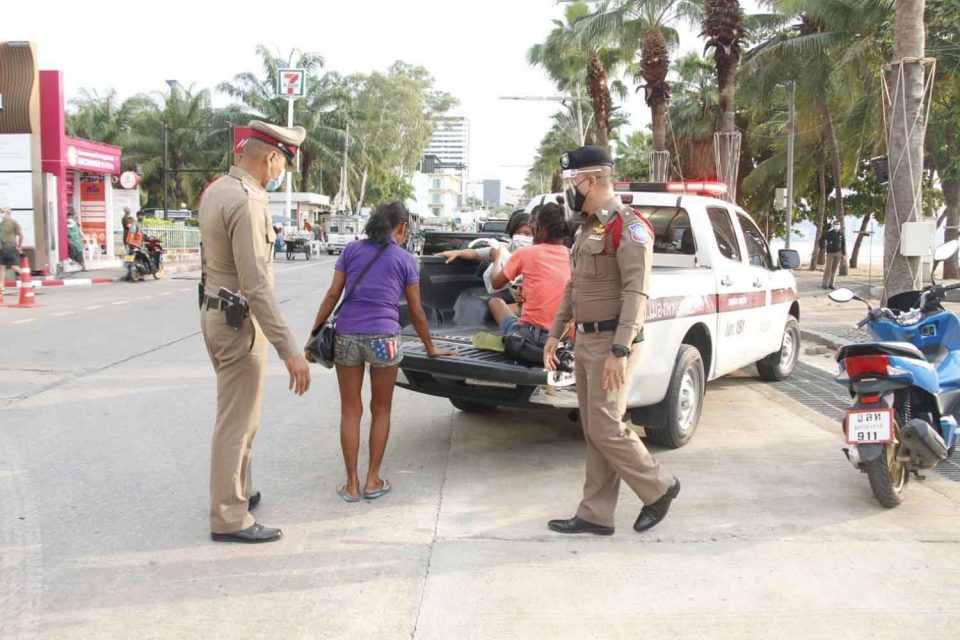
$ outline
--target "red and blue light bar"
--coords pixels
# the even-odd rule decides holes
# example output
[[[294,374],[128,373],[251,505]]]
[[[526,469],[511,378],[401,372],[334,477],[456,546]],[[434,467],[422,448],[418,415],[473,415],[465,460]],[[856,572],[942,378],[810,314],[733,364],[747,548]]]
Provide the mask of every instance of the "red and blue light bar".
[[[713,197],[720,197],[726,195],[727,189],[725,183],[714,181],[678,181],[662,183],[630,182],[614,182],[615,191],[674,193],[685,193]]]

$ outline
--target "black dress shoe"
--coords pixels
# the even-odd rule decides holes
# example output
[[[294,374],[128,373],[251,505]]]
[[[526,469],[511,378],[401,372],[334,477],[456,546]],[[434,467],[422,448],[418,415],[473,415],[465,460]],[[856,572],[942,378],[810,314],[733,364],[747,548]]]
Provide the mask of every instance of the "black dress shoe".
[[[219,542],[260,543],[273,542],[281,539],[282,533],[281,529],[265,527],[258,523],[257,523],[246,529],[231,533],[211,533],[211,540]]]
[[[610,526],[603,526],[586,521],[576,516],[567,520],[552,520],[548,522],[548,528],[559,533],[568,534],[591,533],[596,535],[609,536],[614,534],[614,527]]]
[[[251,495],[248,501],[248,511],[252,511],[260,503],[261,499],[261,492],[257,491],[257,492]]]
[[[678,479],[674,478],[674,484],[655,502],[649,505],[645,505],[634,524],[634,530],[638,532],[643,532],[650,529],[655,526],[666,517],[668,511],[671,503],[677,496],[680,490],[680,483]]]

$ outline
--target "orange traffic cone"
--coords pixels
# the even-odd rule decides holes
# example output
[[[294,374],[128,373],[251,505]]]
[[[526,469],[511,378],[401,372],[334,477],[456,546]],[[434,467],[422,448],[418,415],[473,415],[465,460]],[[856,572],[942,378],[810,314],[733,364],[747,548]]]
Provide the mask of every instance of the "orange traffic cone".
[[[15,308],[28,308],[44,306],[35,302],[35,293],[33,288],[29,262],[27,256],[23,255],[22,257],[20,290],[19,301]]]

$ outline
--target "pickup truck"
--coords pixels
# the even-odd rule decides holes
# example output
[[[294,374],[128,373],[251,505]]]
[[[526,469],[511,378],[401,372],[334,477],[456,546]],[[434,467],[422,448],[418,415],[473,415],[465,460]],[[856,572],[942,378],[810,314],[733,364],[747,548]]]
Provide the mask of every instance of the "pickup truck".
[[[714,184],[667,183],[663,184],[617,183],[622,199],[652,222],[655,232],[651,294],[646,313],[642,360],[629,384],[628,413],[632,423],[643,427],[649,440],[672,448],[682,446],[691,440],[700,419],[706,382],[755,363],[762,379],[779,381],[793,374],[800,353],[799,310],[796,282],[790,270],[800,265],[797,251],[781,250],[775,260],[762,233],[746,211],[718,197]],[[421,295],[436,346],[456,351],[457,356],[431,359],[409,327],[403,329],[404,353],[397,385],[416,392],[449,398],[453,405],[464,412],[488,412],[499,406],[556,408],[574,411],[578,407],[574,376],[519,364],[500,353],[474,349],[471,338],[479,331],[497,331],[487,311],[488,296],[482,282],[483,263],[459,260],[447,265],[442,259],[424,255],[421,259]]]
[[[332,215],[328,221],[327,228],[326,250],[329,255],[342,252],[346,245],[360,237],[361,231],[361,225],[359,217],[351,215]]]

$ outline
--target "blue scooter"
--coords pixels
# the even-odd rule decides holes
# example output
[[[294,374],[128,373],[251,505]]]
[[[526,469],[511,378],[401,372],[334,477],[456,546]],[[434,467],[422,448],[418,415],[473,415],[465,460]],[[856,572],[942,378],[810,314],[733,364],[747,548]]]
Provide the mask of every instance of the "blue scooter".
[[[855,400],[844,418],[843,429],[848,447],[843,449],[849,461],[868,477],[872,491],[882,506],[892,508],[900,504],[910,471],[921,478],[920,470],[932,468],[953,454],[957,437],[957,418],[960,414],[960,320],[941,306],[947,291],[960,289],[960,284],[947,286],[938,285],[931,274],[932,285],[920,291],[905,292],[889,297],[887,307],[875,308],[848,289],[837,289],[828,296],[831,300],[842,303],[858,300],[867,304],[868,314],[856,327],[866,326],[879,341],[847,344],[836,355],[840,371],[834,380],[848,387]],[[934,254],[934,268],[957,252],[959,243],[955,240],[938,247]]]

